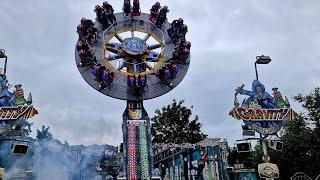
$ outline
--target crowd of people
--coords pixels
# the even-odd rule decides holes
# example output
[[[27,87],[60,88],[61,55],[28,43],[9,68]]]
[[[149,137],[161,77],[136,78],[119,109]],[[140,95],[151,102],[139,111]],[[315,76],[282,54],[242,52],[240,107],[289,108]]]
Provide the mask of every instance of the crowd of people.
[[[106,1],[104,1],[102,6],[98,5],[96,5],[94,10],[96,14],[96,21],[100,23],[102,26],[103,31],[105,29],[106,29],[112,24],[116,22],[116,18],[114,14],[114,10],[112,6]]]
[[[175,46],[175,51],[173,52],[172,59],[168,60],[169,64],[161,69],[158,73],[157,76],[161,81],[168,85],[171,85],[170,81],[175,78],[175,77],[178,72],[178,68],[177,64],[186,64],[189,56],[190,55],[191,43],[186,40],[186,35],[188,31],[188,27],[184,24],[184,20],[181,18],[177,20],[174,20],[171,24],[171,26],[167,31],[168,34]],[[152,10],[151,15],[152,17],[152,13],[154,13],[157,8],[160,8],[160,3],[156,3],[153,7]]]
[[[172,83],[171,82],[176,76],[179,71],[179,69],[176,63],[172,62],[174,63],[170,63],[163,67],[159,70],[156,76],[163,82],[168,86],[172,86]]]
[[[114,72],[112,72],[104,66],[103,66],[100,64],[96,64],[92,66],[92,72],[95,76],[97,81],[100,82],[100,89],[103,89],[109,86],[113,83],[115,77],[114,76]]]
[[[133,93],[134,92],[142,92],[147,85],[147,78],[146,74],[143,75],[139,74],[138,76],[134,75],[128,75],[127,78],[127,85]]]
[[[98,30],[95,27],[93,22],[89,19],[82,18],[77,28],[77,32],[79,36],[79,39],[76,46],[76,50],[78,51],[80,59],[81,59],[81,65],[82,65],[86,66],[91,64],[95,59],[92,52],[91,53],[93,41],[97,38],[98,34]]]
[[[96,62],[96,56],[95,58],[92,52],[93,50],[93,45],[94,41],[98,38],[98,30],[92,20],[84,18],[82,18],[79,25],[77,27],[77,32],[79,36],[79,39],[76,46],[76,50],[78,51],[80,59],[81,59],[81,66],[87,66],[91,65]],[[116,22],[116,18],[114,14],[114,10],[112,6],[106,1],[104,1],[102,6],[98,5],[94,8],[97,16],[95,20],[101,24],[103,29],[105,29],[109,27],[112,23]]]
[[[87,42],[88,41],[84,41],[80,40],[77,42],[76,49],[78,51],[80,59],[81,59],[81,63],[80,66],[87,66],[92,65],[92,63],[96,61],[96,57],[94,56],[93,55],[92,50],[91,52],[92,48]]]
[[[175,51],[173,53],[173,57],[172,59],[178,63],[181,64],[186,64],[187,62],[187,60],[190,54],[191,44],[192,43],[184,40],[180,42],[176,48],[175,46]]]
[[[170,28],[167,31],[168,35],[172,40],[175,46],[175,51],[173,52],[172,59],[169,60],[167,65],[160,70],[157,75],[158,78],[163,82],[168,85],[171,85],[170,81],[173,80],[178,72],[178,68],[177,64],[186,64],[189,56],[190,55],[191,43],[186,40],[186,35],[188,31],[188,27],[184,23],[184,21],[181,17],[180,19],[174,20],[171,24]],[[154,23],[155,23],[156,26],[160,28],[167,18],[166,16],[169,11],[167,6],[166,8],[166,6],[162,8],[159,2],[155,3],[150,10],[150,15],[149,20]]]
[[[181,41],[185,41],[186,39],[186,35],[188,31],[188,29],[187,25],[184,24],[184,20],[181,18],[177,20],[175,20],[171,23],[171,27],[167,30],[168,34],[171,38],[174,43],[175,44],[179,44]]]
[[[98,37],[98,31],[95,27],[94,23],[90,19],[82,18],[79,25],[77,27],[77,32],[79,36],[79,40],[83,42],[87,42],[90,45],[92,45],[93,41]]]

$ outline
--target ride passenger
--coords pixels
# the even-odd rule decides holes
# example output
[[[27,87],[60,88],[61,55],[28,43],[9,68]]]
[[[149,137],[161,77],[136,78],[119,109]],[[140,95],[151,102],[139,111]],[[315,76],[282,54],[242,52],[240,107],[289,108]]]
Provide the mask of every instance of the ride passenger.
[[[136,76],[135,75],[133,76],[129,76],[128,74],[129,80],[128,78],[129,82],[128,80],[128,85],[131,89],[132,88],[136,87]]]
[[[170,71],[168,67],[166,67],[165,70],[165,78],[168,80],[172,79],[172,77]]]
[[[152,7],[150,10],[150,15],[149,20],[153,23],[155,23],[158,17],[159,13],[159,12],[161,8],[160,2],[156,2]]]
[[[155,25],[157,26],[155,27],[161,28],[161,27],[166,20],[167,18],[167,13],[169,12],[168,7],[169,6],[164,6],[160,11],[157,19]]]
[[[109,27],[108,18],[105,12],[104,13],[104,9],[98,5],[97,4],[94,11],[96,12],[96,19],[102,26],[102,28],[103,30]]]
[[[179,30],[178,39],[180,41],[185,41],[185,38],[188,31],[188,27],[185,25],[184,24],[181,28],[180,32]]]
[[[139,74],[138,79],[138,86],[142,88],[143,90],[145,88],[146,84],[146,75],[142,76]]]
[[[173,78],[175,78],[179,70],[178,69],[178,65],[177,67],[176,63],[171,63],[173,64],[169,65],[169,67],[172,79]]]
[[[133,0],[133,11],[131,16],[133,17],[136,16],[140,16],[141,14],[140,5],[139,0]]]
[[[130,81],[131,83],[130,79],[131,81],[130,77],[131,79],[130,75],[127,75],[127,86],[130,87],[131,87],[131,84]]]
[[[131,4],[130,0],[124,0],[123,10],[126,16],[130,16],[129,15],[131,12]]]
[[[109,85],[109,70],[107,69],[105,70],[103,70],[102,75],[102,79],[100,80],[102,80],[100,84],[100,88],[103,89]]]
[[[112,6],[113,5],[111,5],[106,1],[104,2],[103,3],[103,7],[104,11],[106,14],[107,18],[110,22],[112,25],[115,21],[116,23],[116,18],[114,14],[114,10]]]
[[[178,24],[178,20],[173,20],[171,24],[171,26],[167,31],[170,38],[171,36],[172,40],[174,38],[175,32],[177,28]]]

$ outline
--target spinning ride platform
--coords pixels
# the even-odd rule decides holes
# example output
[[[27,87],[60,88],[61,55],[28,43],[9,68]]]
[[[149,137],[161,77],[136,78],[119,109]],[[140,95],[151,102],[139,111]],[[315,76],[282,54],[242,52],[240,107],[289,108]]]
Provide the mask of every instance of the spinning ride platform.
[[[102,89],[100,88],[100,84],[96,79],[90,66],[81,66],[81,60],[76,49],[75,52],[75,58],[78,69],[82,76],[89,85],[98,91],[108,96],[122,100],[144,100],[156,98],[167,93],[176,87],[184,78],[188,70],[190,61],[190,56],[185,64],[177,64],[179,70],[175,78],[171,81],[171,85],[169,87],[159,79],[156,75],[159,71],[162,68],[174,61],[173,54],[175,50],[175,46],[167,32],[171,24],[166,21],[163,25],[161,29],[157,28],[154,24],[149,21],[149,15],[143,13],[139,16],[133,18],[129,18],[122,13],[116,13],[117,22],[113,24],[106,30],[102,32],[102,26],[98,23],[95,24],[99,32],[97,40],[93,45],[94,46],[93,51],[98,63],[105,66],[109,70],[114,73],[115,77],[113,83],[106,88]],[[127,77],[134,75],[138,75],[139,74],[143,76],[146,75],[147,80],[147,84],[143,91],[138,95],[132,93],[127,85]],[[139,37],[135,36],[139,33]]]

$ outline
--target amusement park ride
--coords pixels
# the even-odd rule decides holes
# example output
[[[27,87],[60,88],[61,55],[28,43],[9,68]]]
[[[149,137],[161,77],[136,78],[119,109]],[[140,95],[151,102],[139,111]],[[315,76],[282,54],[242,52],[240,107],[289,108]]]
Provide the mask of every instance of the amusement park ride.
[[[6,54],[4,49],[0,49],[0,59],[5,59],[3,70],[3,73],[0,74],[0,144],[7,142],[11,142],[11,152],[14,154],[26,154],[29,146],[27,138],[24,131],[27,125],[27,119],[31,118],[39,112],[35,109],[32,104],[32,97],[31,92],[26,100],[25,98],[23,89],[21,84],[15,85],[15,89],[11,93],[10,90],[11,86],[8,82],[7,75],[6,76],[7,68],[7,62],[8,58]],[[4,174],[4,169],[0,168],[0,180]]]
[[[255,66],[256,78],[252,83],[252,90],[245,90],[243,85],[237,88],[234,99],[234,109],[228,114],[238,120],[243,120],[244,125],[242,125],[243,135],[251,138],[249,138],[237,141],[237,148],[239,153],[251,152],[251,145],[250,140],[258,140],[262,148],[263,154],[262,160],[265,162],[258,166],[258,172],[261,178],[268,179],[279,178],[279,170],[276,164],[270,163],[270,157],[267,152],[268,147],[280,151],[282,150],[282,143],[279,139],[277,134],[288,120],[298,120],[298,114],[291,108],[287,97],[284,98],[277,88],[272,88],[273,92],[272,96],[267,92],[265,86],[259,81],[258,77],[257,64],[269,64],[271,60],[270,56],[256,56]],[[243,100],[240,106],[237,96],[240,94],[248,96],[248,98]],[[255,138],[255,132],[260,133],[260,138]]]
[[[75,52],[75,58],[78,69],[84,79],[91,87],[107,96],[117,99],[127,101],[127,106],[123,114],[123,123],[122,127],[123,135],[126,171],[126,177],[131,180],[138,179],[150,179],[152,170],[151,147],[151,123],[147,113],[143,106],[143,101],[161,96],[167,93],[177,86],[183,79],[188,71],[190,60],[190,43],[186,41],[185,34],[187,31],[182,19],[176,20],[171,24],[167,21],[166,15],[169,10],[165,5],[162,9],[158,2],[151,8],[151,14],[142,13],[139,4],[139,0],[134,0],[132,8],[129,0],[125,0],[123,8],[124,12],[114,13],[111,5],[106,2],[100,7],[98,4],[95,9],[97,16],[95,24],[91,20],[83,19],[78,27],[79,38]]]

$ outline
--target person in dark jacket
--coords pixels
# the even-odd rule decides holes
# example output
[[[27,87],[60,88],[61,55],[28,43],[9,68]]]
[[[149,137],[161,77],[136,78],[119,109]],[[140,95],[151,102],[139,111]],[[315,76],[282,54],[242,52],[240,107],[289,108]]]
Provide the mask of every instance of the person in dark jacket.
[[[103,8],[98,5],[96,6],[94,11],[96,12],[96,21],[97,21],[102,25],[103,29],[105,29],[109,27],[108,19],[107,15],[104,10]]]
[[[114,14],[114,10],[112,6],[113,5],[110,5],[106,0],[103,4],[104,13],[105,12],[107,17],[111,24],[114,24],[112,23],[116,22],[116,18]]]
[[[131,15],[131,4],[130,0],[124,0],[123,10],[127,17],[128,16],[129,16],[130,13]]]
[[[166,21],[167,17],[167,13],[169,12],[168,7],[169,6],[164,6],[160,11],[156,22],[155,25],[159,28],[161,28],[164,22]]]
[[[140,16],[141,14],[140,5],[139,0],[134,0],[133,3],[133,8],[132,17],[136,16]]]
[[[158,17],[160,9],[161,9],[161,6],[159,2],[156,2],[152,7],[150,10],[150,15],[149,20],[153,23],[155,23]]]

